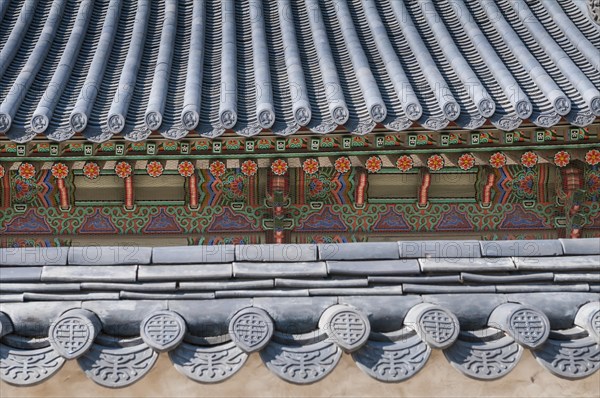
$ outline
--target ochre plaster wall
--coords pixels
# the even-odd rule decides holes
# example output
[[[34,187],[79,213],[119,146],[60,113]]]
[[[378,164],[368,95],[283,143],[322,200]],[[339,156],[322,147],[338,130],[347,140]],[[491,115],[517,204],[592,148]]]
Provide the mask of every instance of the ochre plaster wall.
[[[146,377],[133,386],[119,390],[105,389],[88,380],[75,361],[68,362],[59,373],[47,382],[30,388],[17,388],[0,382],[0,398],[32,396],[39,397],[221,397],[416,397],[600,397],[600,372],[582,381],[567,381],[554,376],[540,366],[527,350],[517,367],[506,377],[497,381],[485,382],[470,379],[456,371],[446,360],[441,352],[435,351],[421,373],[402,383],[388,384],[375,381],[358,369],[349,356],[345,355],[333,373],[322,381],[308,386],[297,386],[284,382],[267,369],[256,354],[252,355],[242,370],[230,379],[220,384],[206,385],[195,383],[177,372],[164,353]]]

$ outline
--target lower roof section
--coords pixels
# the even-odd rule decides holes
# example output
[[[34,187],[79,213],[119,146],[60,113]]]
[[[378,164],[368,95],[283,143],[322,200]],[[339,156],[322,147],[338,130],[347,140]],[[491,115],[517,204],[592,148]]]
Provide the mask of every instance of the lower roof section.
[[[270,245],[163,247],[95,247],[0,249],[0,378],[7,383],[24,386],[40,383],[55,374],[67,360],[76,360],[89,378],[104,387],[119,388],[133,384],[149,372],[160,353],[167,353],[178,372],[200,383],[218,383],[236,374],[251,354],[259,355],[267,368],[289,383],[306,384],[320,381],[334,370],[342,355],[348,354],[367,375],[384,382],[401,382],[424,368],[432,350],[442,350],[450,363],[464,375],[481,380],[497,379],[511,372],[525,351],[530,349],[542,367],[562,378],[577,379],[593,375],[600,366],[600,239],[536,241],[414,241],[328,245]]]

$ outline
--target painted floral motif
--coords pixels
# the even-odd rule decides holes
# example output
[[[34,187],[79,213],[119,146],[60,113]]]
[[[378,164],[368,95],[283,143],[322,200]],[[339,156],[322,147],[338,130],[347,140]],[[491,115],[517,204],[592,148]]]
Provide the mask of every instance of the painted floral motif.
[[[205,151],[209,149],[210,147],[210,142],[207,140],[200,140],[196,142],[195,149],[201,151]]]
[[[352,146],[355,147],[361,147],[366,146],[366,138],[361,136],[353,136],[352,139]]]
[[[492,155],[491,156],[489,162],[491,166],[498,169],[504,167],[506,164],[507,160],[506,155],[501,152],[497,152]]]
[[[166,151],[174,151],[178,150],[178,142],[174,141],[167,141],[163,143],[163,149]]]
[[[133,151],[137,152],[146,151],[146,143],[142,142],[135,142],[130,144],[132,146],[130,146],[132,150]]]
[[[191,177],[194,173],[194,166],[192,162],[188,161],[184,161],[178,164],[178,173],[183,177]]]
[[[152,161],[147,164],[146,169],[147,173],[152,177],[156,178],[162,175],[164,171],[164,167],[163,166],[160,162],[156,161]]]
[[[130,164],[124,161],[120,161],[122,162],[117,163],[115,167],[115,172],[118,177],[123,178],[123,179],[128,177],[131,176],[132,172],[132,168]]]
[[[321,147],[324,148],[332,148],[335,146],[335,142],[333,138],[329,137],[323,137],[321,140]]]
[[[209,169],[210,173],[216,178],[220,178],[224,174],[226,170],[226,166],[223,162],[219,161],[214,161],[214,162],[210,164]]]
[[[334,166],[335,170],[339,173],[346,173],[350,170],[351,166],[351,162],[349,158],[345,157],[341,157],[335,160]]]
[[[3,178],[5,174],[5,169],[1,164],[0,166],[0,178]]]
[[[472,169],[475,165],[475,158],[473,155],[469,154],[464,154],[459,157],[457,164],[458,163],[459,168],[466,171]]]
[[[396,166],[400,171],[405,172],[406,172],[412,169],[414,165],[414,162],[411,156],[407,155],[403,155],[398,158],[396,162]]]
[[[432,171],[437,171],[441,170],[444,166],[444,160],[441,156],[436,154],[429,157],[427,161],[427,167]]]
[[[302,139],[297,137],[292,137],[288,142],[289,148],[298,149],[303,147],[303,143]]]
[[[396,145],[397,141],[396,142],[396,137],[392,135],[386,135],[384,138],[384,145],[387,146],[392,146]]]
[[[589,200],[594,201],[599,199],[597,199],[600,194],[600,171],[590,169],[586,171],[585,176],[585,187],[587,191],[587,195]]]
[[[528,170],[524,172],[519,174],[518,174],[512,182],[513,189],[518,196],[524,199],[534,199],[536,195],[536,187],[537,183],[536,178],[536,174],[532,171]]]
[[[52,166],[51,171],[52,175],[57,179],[63,179],[67,177],[69,172],[69,169],[65,164],[61,163],[57,163]]]
[[[235,139],[230,139],[232,140],[228,140],[225,145],[226,149],[231,150],[237,150],[241,149],[242,145],[240,141]]]
[[[305,173],[312,175],[317,173],[319,169],[319,161],[313,158],[309,158],[311,159],[306,159],[303,163],[303,169]]]
[[[538,157],[534,152],[528,151],[530,152],[525,152],[521,157],[521,161],[522,165],[528,168],[531,168],[535,166],[538,162]]]
[[[85,164],[83,168],[83,175],[89,179],[95,179],[99,177],[100,173],[100,168],[97,163],[93,162],[89,162]]]
[[[19,166],[18,171],[19,176],[24,179],[30,179],[34,177],[36,171],[34,166],[30,163],[24,163]]]
[[[245,197],[244,193],[245,189],[245,177],[241,175],[237,174],[229,174],[223,181],[223,190],[225,194],[233,199],[241,199]]]
[[[274,174],[279,176],[283,175],[287,172],[288,168],[288,166],[287,162],[282,159],[276,159],[271,165],[271,169]]]
[[[328,195],[330,191],[331,185],[330,181],[327,176],[320,174],[316,175],[312,175],[308,180],[308,195],[311,200],[319,200],[324,198]]]
[[[559,167],[563,167],[567,166],[570,162],[570,154],[566,151],[563,150],[558,152],[554,155],[554,161],[555,165]]]
[[[247,176],[254,176],[257,172],[258,170],[258,166],[256,162],[252,160],[247,160],[242,163],[241,168],[242,173]]]
[[[271,149],[271,141],[267,139],[261,139],[257,141],[256,146],[259,149]]]
[[[309,185],[309,195],[312,197],[316,197],[320,195],[323,191],[324,189],[324,185],[323,181],[316,177],[312,177],[310,180]]]
[[[25,199],[29,196],[30,192],[30,186],[27,182],[27,181],[20,179],[16,179],[14,188],[15,194],[15,198],[17,201],[21,201]]]
[[[419,134],[416,139],[417,143],[417,145],[430,145],[433,143],[429,136],[425,134]]]
[[[376,173],[380,171],[382,167],[382,160],[377,156],[372,156],[367,159],[367,160],[365,164],[365,167],[369,173]]]
[[[585,156],[585,160],[587,164],[594,166],[599,164],[600,162],[600,150],[594,149],[592,149],[587,152]]]

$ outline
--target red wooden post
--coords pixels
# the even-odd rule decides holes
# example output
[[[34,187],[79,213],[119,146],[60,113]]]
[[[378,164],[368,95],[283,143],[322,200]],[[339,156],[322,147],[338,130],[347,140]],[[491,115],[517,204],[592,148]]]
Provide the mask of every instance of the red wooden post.
[[[418,202],[420,206],[426,206],[428,202],[428,193],[431,182],[431,176],[428,171],[423,171],[422,178],[421,186],[420,186],[418,198]]]
[[[358,176],[358,180],[357,187],[355,195],[355,202],[357,206],[361,206],[365,204],[366,193],[368,184],[368,179],[367,174],[365,170],[360,170]]]
[[[189,178],[189,193],[190,197],[189,199],[190,207],[195,208],[199,207],[198,206],[198,198],[197,177],[196,172],[194,172]]]
[[[57,178],[57,186],[59,191],[60,205],[61,209],[68,209],[69,207],[68,191],[67,189],[63,178],[59,178],[58,180]]]
[[[125,178],[125,208],[128,209],[132,209],[134,206],[134,194],[133,177],[130,175]]]
[[[483,195],[483,204],[486,205],[490,205],[491,201],[491,192],[494,185],[496,181],[496,175],[492,172],[488,173],[487,182],[485,185]]]

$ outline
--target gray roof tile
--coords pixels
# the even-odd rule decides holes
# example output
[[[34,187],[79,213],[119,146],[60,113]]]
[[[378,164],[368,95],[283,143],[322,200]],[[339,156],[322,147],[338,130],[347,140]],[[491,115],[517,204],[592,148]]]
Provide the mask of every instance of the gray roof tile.
[[[140,265],[136,279],[141,282],[146,281],[183,281],[196,280],[198,281],[214,279],[229,279],[232,275],[232,264],[205,264],[187,265]]]
[[[263,309],[268,312],[273,319],[277,330],[286,333],[305,333],[314,331],[317,327],[319,319],[323,312],[328,308],[337,303],[337,297],[300,297],[296,298],[262,297],[253,299],[253,306]],[[290,313],[289,309],[293,307],[294,311]]]
[[[439,305],[447,309],[457,316],[462,330],[476,330],[486,328],[489,316],[494,309],[501,304],[505,303],[507,300],[503,295],[493,294],[475,294],[467,296],[469,305],[466,305],[464,294],[436,294],[432,295],[423,295],[422,297],[424,302]]]
[[[235,260],[239,262],[308,262],[317,261],[317,246],[310,244],[292,244],[286,245],[264,244],[240,245],[235,247]]]
[[[177,313],[184,318],[191,334],[198,336],[220,336],[228,333],[228,326],[230,318],[241,309],[252,306],[252,299],[218,299],[210,302],[208,306],[205,301],[182,300],[168,301],[168,309]],[[197,310],[202,307],[202,311]]]
[[[42,272],[42,267],[2,267],[0,270],[0,283],[19,282],[35,282],[40,280]]]
[[[62,247],[28,247],[26,248],[0,248],[0,266],[24,266],[29,267],[33,266],[54,265],[67,265],[67,260],[68,248]]]
[[[81,247],[72,247],[69,249],[68,260],[69,265],[88,265],[92,266],[109,265],[122,265],[149,264],[151,260],[152,252],[152,248],[135,246],[85,246]]]
[[[234,246],[228,245],[216,245],[212,246],[194,246],[172,247],[157,247],[152,249],[152,262],[155,264],[188,264],[211,263],[226,263],[234,261],[235,253]]]
[[[559,239],[564,251],[564,255],[591,255],[595,254],[600,255],[600,238],[585,238],[581,239]]]
[[[20,294],[0,294],[0,303],[6,303],[23,302],[24,300],[24,294],[22,293]]]
[[[567,329],[573,327],[575,316],[579,308],[586,303],[599,300],[600,296],[598,294],[573,292],[566,294],[558,292],[550,292],[546,293],[536,293],[532,294],[528,293],[511,294],[507,294],[506,297],[509,301],[531,306],[540,310],[549,318],[552,330]]]
[[[384,332],[396,331],[402,329],[404,318],[410,309],[416,305],[422,303],[421,296],[411,296],[389,295],[387,296],[340,296],[338,299],[339,304],[345,304],[350,305],[364,312],[368,317],[373,330]]]
[[[282,288],[321,288],[328,287],[326,288],[347,287],[367,287],[369,282],[366,278],[358,279],[329,279],[325,280],[307,279],[295,279],[275,278],[275,286]]]
[[[365,243],[355,243],[333,244],[319,244],[319,259],[324,260],[391,260],[399,258],[398,247],[395,242],[369,242]]]
[[[207,300],[215,298],[215,294],[211,293],[147,293],[127,291],[121,291],[118,296],[118,298],[126,300]]]
[[[179,288],[182,290],[195,290],[206,291],[210,290],[214,291],[219,290],[250,289],[267,289],[275,287],[274,280],[269,279],[267,280],[234,281],[196,282],[183,282],[179,283]]]
[[[600,256],[596,255],[590,255],[588,256],[562,256],[558,258],[518,257],[514,258],[515,265],[519,270],[528,271],[543,271],[573,271],[600,270]]]
[[[400,260],[374,260],[352,261],[327,261],[327,269],[329,274],[334,275],[358,275],[367,276],[396,275],[410,275],[419,274],[420,270],[418,261],[413,259],[402,259]]]
[[[422,272],[489,272],[512,271],[516,271],[515,266],[511,258],[425,258],[419,260]]]
[[[61,294],[39,293],[29,293],[25,292],[24,295],[24,301],[87,301],[110,300],[119,300],[119,293],[92,293],[70,294]]]
[[[96,300],[82,302],[82,308],[86,309],[96,314],[102,323],[102,328],[104,333],[115,336],[122,336],[126,337],[139,336],[140,330],[140,324],[147,315],[153,312],[167,309],[167,302],[163,300],[127,300],[113,301]]]
[[[408,294],[445,294],[464,293],[468,294],[479,293],[495,293],[496,289],[494,285],[478,286],[444,286],[438,285],[416,284],[403,284],[402,286],[405,293]]]
[[[230,290],[216,291],[215,294],[216,298],[243,298],[266,297],[306,297],[310,295],[308,289],[291,289],[287,290],[281,289],[266,289],[264,290]]]
[[[81,302],[77,301],[70,302],[58,301],[52,302],[45,302],[43,306],[35,302],[31,302],[15,304],[4,304],[0,305],[0,310],[8,315],[12,322],[16,334],[29,337],[37,337],[47,335],[50,324],[64,312],[72,308],[77,308],[81,306]]]
[[[272,261],[181,264],[187,260],[170,265],[153,264],[133,265],[46,265],[42,267],[19,267],[5,266],[0,268],[0,334],[10,333],[3,338],[3,343],[17,349],[33,349],[42,347],[39,339],[31,340],[28,336],[47,336],[49,324],[67,310],[83,308],[97,315],[102,323],[102,333],[95,341],[101,345],[121,344],[127,346],[141,343],[140,324],[144,318],[160,310],[170,310],[182,316],[188,329],[186,344],[190,347],[226,343],[224,347],[235,347],[228,334],[229,321],[241,310],[253,306],[264,309],[275,322],[274,344],[302,350],[301,345],[316,344],[333,352],[340,349],[335,340],[327,339],[328,320],[319,325],[323,312],[335,305],[348,305],[369,319],[365,328],[374,332],[369,335],[369,350],[385,344],[401,347],[410,331],[402,321],[419,303],[431,303],[442,307],[449,317],[457,316],[462,332],[452,350],[459,350],[480,340],[488,346],[503,338],[501,333],[491,333],[490,314],[503,302],[536,308],[548,316],[552,325],[551,339],[564,339],[593,341],[585,333],[595,334],[592,317],[600,298],[599,255],[559,255],[548,257],[427,257],[415,259],[398,258],[390,260]],[[579,314],[578,327],[571,330],[576,312],[586,303],[589,312]],[[559,242],[542,242],[543,253],[550,254]],[[287,248],[282,244],[277,255],[268,254],[261,259],[280,258]],[[10,281],[20,274],[22,280],[31,277],[32,281]],[[428,256],[432,252],[426,248],[422,254]],[[367,244],[363,248],[372,250],[375,246]],[[548,346],[539,349],[547,354]],[[140,283],[144,279],[156,282]]]
[[[499,293],[520,293],[543,292],[589,292],[589,285],[587,284],[554,285],[542,284],[519,284],[517,285],[497,285],[495,290]]]
[[[30,1],[11,3],[19,23],[7,24],[0,71],[0,133],[20,143],[42,134],[54,140],[65,140],[78,133],[95,142],[109,140],[117,132],[132,140],[144,140],[153,130],[170,138],[181,138],[192,131],[213,138],[229,130],[248,137],[267,129],[278,134],[290,134],[305,126],[313,132],[328,133],[342,125],[351,132],[368,133],[379,123],[397,132],[408,128],[415,122],[427,129],[441,130],[453,120],[462,129],[474,129],[488,122],[508,132],[528,119],[542,128],[559,123],[563,115],[570,123],[583,126],[593,123],[600,114],[600,93],[595,82],[599,76],[597,27],[578,8],[569,3],[515,1],[484,7],[477,2],[453,2],[452,7],[430,0],[419,2],[386,1],[376,4],[369,2],[293,2],[295,10],[308,18],[288,18],[287,2],[169,2],[101,8],[91,13],[87,1],[68,8],[63,0],[31,10]],[[269,18],[249,18],[251,7]],[[47,21],[46,40],[36,40]],[[183,67],[174,67],[174,61],[183,54]],[[311,59],[299,60],[303,52],[316,54]],[[121,54],[122,62],[112,65],[117,54]],[[521,22],[539,14],[547,16]],[[90,87],[100,88],[92,93],[85,91]],[[214,54],[214,59],[204,59],[206,54]],[[510,13],[511,4],[520,11]],[[182,93],[173,98],[165,93]],[[29,90],[35,80],[36,92]]]
[[[270,278],[279,276],[284,277],[327,277],[327,268],[325,262],[297,262],[291,263],[279,262],[267,263],[245,262],[233,262],[233,274],[235,278]]]
[[[464,282],[471,283],[484,283],[497,284],[514,283],[533,282],[550,281],[554,280],[554,273],[542,273],[522,274],[500,275],[485,275],[466,273],[461,273],[461,278]]]
[[[508,240],[503,241],[480,241],[482,255],[485,257],[525,257],[548,256],[557,256],[563,254],[563,250],[559,241],[555,240]]]
[[[461,281],[460,275],[446,275],[442,276],[398,276],[400,277],[392,276],[369,276],[368,280],[370,284],[401,284],[405,283],[412,284],[453,284],[460,283]]]
[[[34,283],[2,283],[0,287],[0,291],[5,292],[71,292],[80,290],[80,285],[77,283],[58,283],[54,284]]]
[[[583,282],[596,283],[600,283],[600,273],[554,273],[554,282],[559,283],[572,283]]]
[[[107,265],[102,267],[94,266],[47,266],[43,267],[41,279],[44,282],[85,282],[89,281],[104,282],[136,282],[137,266],[113,266]]]
[[[383,287],[379,286],[380,287],[356,288],[317,288],[309,289],[309,294],[312,296],[364,296],[389,295],[399,295],[403,294],[403,290],[402,286]]]
[[[85,282],[80,284],[81,290],[90,291],[98,290],[103,291],[119,291],[123,290],[148,292],[171,291],[177,290],[177,282],[148,283],[117,283],[95,282]]]
[[[401,258],[476,258],[481,257],[481,253],[480,246],[478,241],[462,241],[440,240],[431,240],[429,241],[404,241],[398,242]]]

